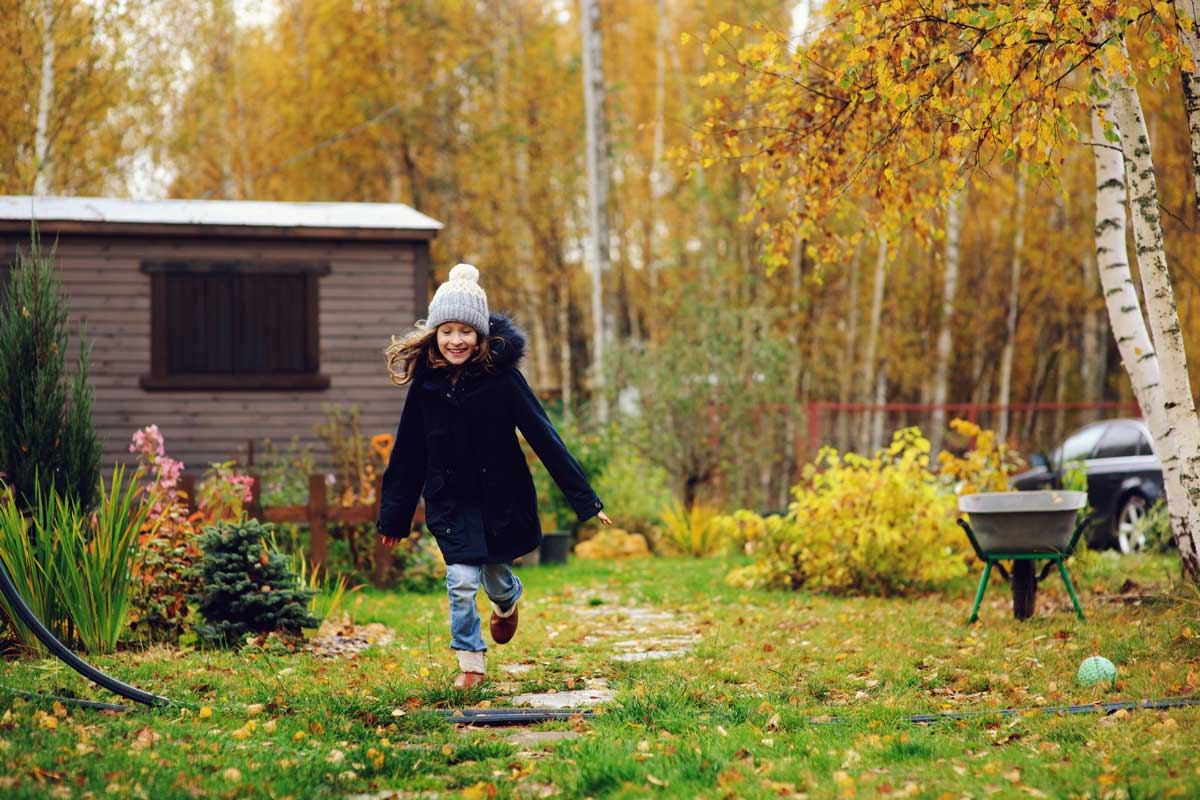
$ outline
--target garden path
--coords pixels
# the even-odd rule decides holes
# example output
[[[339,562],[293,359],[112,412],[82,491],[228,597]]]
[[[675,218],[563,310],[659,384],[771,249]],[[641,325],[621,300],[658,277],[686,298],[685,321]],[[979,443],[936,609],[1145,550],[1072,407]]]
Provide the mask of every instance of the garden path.
[[[589,649],[603,653],[607,660],[619,662],[635,662],[675,658],[687,655],[700,637],[690,631],[696,626],[691,616],[681,611],[655,608],[634,603],[609,591],[600,590],[578,595],[569,606],[558,606],[575,619],[574,638]],[[607,678],[587,679],[583,688],[564,691],[533,692],[511,695],[511,701],[514,706],[554,709],[578,708],[603,704],[612,700],[616,695]],[[520,675],[533,669],[533,664],[516,663],[501,665],[501,670],[512,675]]]

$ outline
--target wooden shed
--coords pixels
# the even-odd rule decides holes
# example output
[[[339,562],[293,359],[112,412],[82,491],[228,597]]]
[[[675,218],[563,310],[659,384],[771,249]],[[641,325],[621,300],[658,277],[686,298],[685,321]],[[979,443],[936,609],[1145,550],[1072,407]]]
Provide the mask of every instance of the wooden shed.
[[[95,390],[94,421],[104,445],[104,464],[130,460],[130,436],[144,425],[157,424],[165,437],[168,454],[195,469],[244,454],[247,441],[269,438],[282,448],[294,436],[315,444],[314,426],[325,418],[324,406],[358,406],[364,435],[394,431],[405,394],[387,376],[382,349],[425,313],[428,298],[429,244],[442,224],[403,204],[169,200],[137,201],[107,198],[0,196],[0,254],[6,274],[18,247],[28,250],[31,220],[36,219],[45,251],[53,244],[70,310],[73,351],[80,324],[93,344],[90,379]]]

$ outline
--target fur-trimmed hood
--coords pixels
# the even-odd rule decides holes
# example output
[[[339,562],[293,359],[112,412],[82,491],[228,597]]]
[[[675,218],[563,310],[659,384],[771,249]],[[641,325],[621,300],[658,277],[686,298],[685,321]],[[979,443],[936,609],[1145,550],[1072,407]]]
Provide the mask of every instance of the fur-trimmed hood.
[[[498,371],[519,367],[519,363],[526,353],[527,339],[525,332],[508,316],[498,313],[490,313],[488,342],[491,349],[493,363]]]

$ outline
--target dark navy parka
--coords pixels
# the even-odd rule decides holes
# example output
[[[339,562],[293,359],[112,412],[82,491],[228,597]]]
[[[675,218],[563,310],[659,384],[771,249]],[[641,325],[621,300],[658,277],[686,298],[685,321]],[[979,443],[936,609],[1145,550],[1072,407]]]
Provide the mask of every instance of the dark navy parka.
[[[524,333],[503,314],[489,315],[489,341],[495,370],[490,373],[470,363],[453,384],[448,370],[424,368],[409,386],[389,462],[383,477],[378,531],[395,539],[408,536],[419,496],[424,496],[426,524],[435,537],[447,563],[506,563],[537,548],[542,539],[535,487],[515,430],[520,430],[563,493],[582,522],[604,508],[575,458],[570,454],[517,366],[527,347]]]

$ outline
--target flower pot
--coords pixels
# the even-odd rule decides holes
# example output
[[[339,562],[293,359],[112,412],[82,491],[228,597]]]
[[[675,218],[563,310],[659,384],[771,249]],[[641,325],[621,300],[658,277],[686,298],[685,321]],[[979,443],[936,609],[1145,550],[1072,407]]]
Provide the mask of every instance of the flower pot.
[[[563,564],[567,563],[570,546],[571,535],[569,531],[552,531],[543,534],[543,540],[539,550],[540,564]]]

